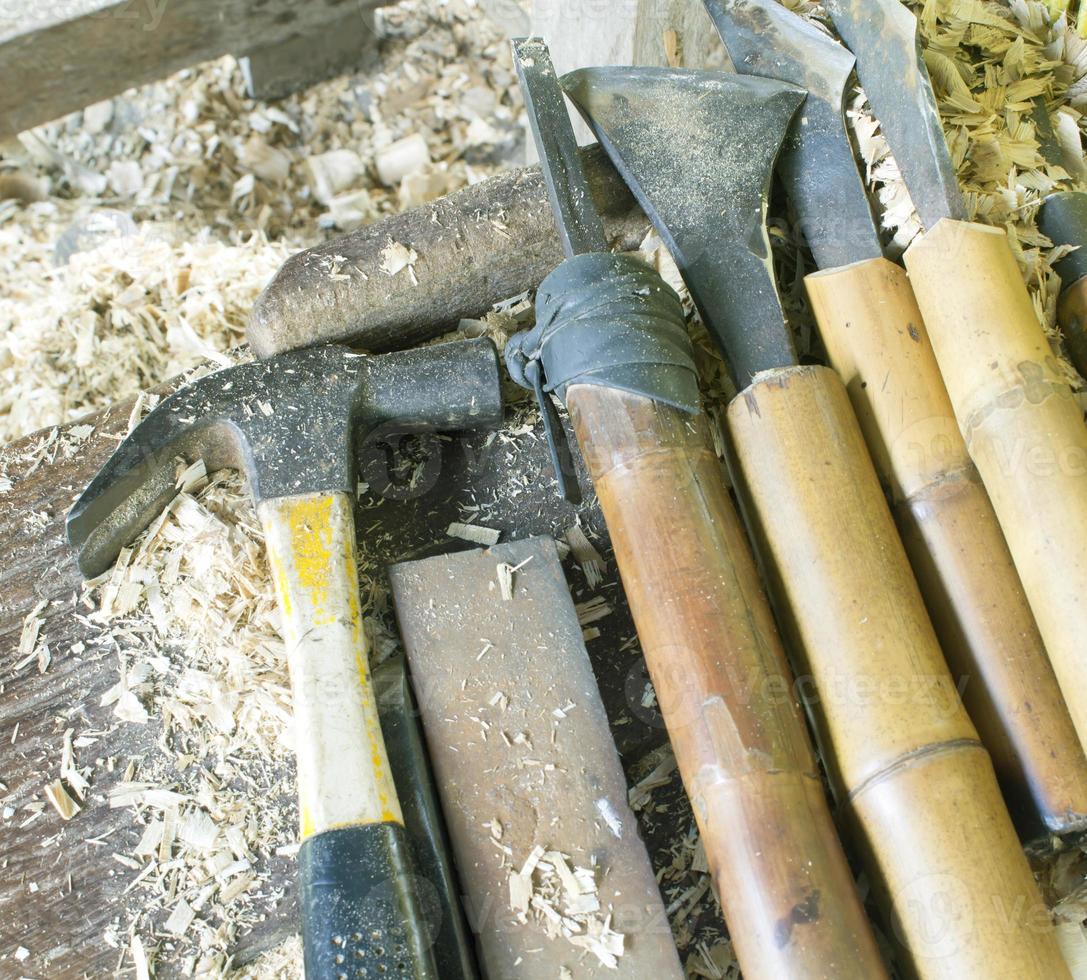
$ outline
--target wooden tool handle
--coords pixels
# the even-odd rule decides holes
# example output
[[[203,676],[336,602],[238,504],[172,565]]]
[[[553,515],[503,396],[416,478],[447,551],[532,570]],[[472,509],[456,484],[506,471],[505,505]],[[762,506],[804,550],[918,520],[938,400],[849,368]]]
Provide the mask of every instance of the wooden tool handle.
[[[1087,377],[1087,275],[1066,286],[1061,294],[1057,310],[1057,318],[1063,332],[1070,359],[1081,376]]]
[[[906,264],[959,425],[1001,525],[1082,745],[1087,745],[1087,543],[1087,425],[1068,385],[1062,380],[1003,230],[945,219],[907,250]]]
[[[438,977],[416,891],[414,865],[389,764],[371,680],[359,598],[352,499],[346,493],[330,493],[266,500],[258,505],[283,624],[292,688],[302,846],[299,856],[303,938],[307,977],[332,980],[343,973],[345,964],[398,977]]]
[[[992,767],[958,698],[840,379],[828,368],[803,367],[767,372],[731,403],[727,418],[736,456],[738,480],[778,603],[779,616],[797,654],[812,696],[808,702],[840,800],[869,859],[870,872],[892,914],[896,934],[917,974],[927,978],[1066,975],[1056,942],[1045,926],[1047,914],[999,793]],[[1000,909],[1021,909],[1023,916],[1005,916]]]
[[[844,382],[881,482],[890,490],[895,518],[940,642],[968,712],[994,762],[999,782],[1022,834],[1071,832],[1087,826],[1087,761],[1070,718],[1001,529],[963,441],[905,271],[892,262],[877,259],[807,276],[806,286],[831,363]]]
[[[796,701],[792,680],[747,544],[725,487],[721,465],[712,452],[705,421],[642,397],[596,386],[574,385],[566,393],[570,415],[606,519],[623,582],[661,707],[745,978],[879,977],[885,974],[834,827]]]

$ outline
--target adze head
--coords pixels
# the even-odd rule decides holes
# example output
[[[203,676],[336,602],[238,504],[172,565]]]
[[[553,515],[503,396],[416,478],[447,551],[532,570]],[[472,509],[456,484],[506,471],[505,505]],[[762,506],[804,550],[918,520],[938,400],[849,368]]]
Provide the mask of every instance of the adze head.
[[[899,168],[924,227],[929,229],[942,218],[965,219],[966,212],[942,128],[939,113],[920,47],[916,17],[900,0],[824,0],[837,31],[857,58],[857,74]]]
[[[373,357],[359,356],[340,346],[315,347],[229,368],[207,375],[165,399],[122,442],[70,511],[67,521],[68,542],[77,550],[79,568],[87,578],[101,574],[175,496],[177,459],[203,459],[209,471],[229,466],[245,471],[255,501],[321,492],[353,492],[355,484],[355,440],[381,427],[401,432],[411,429],[464,429],[499,424],[503,412],[496,350],[486,338]]]
[[[774,161],[792,116],[804,98],[803,89],[774,80],[695,70],[643,68],[593,68],[575,71],[563,77],[564,86],[672,252],[704,320],[725,353],[737,385],[744,389],[757,372],[796,363],[796,355],[780,304],[765,218]]]
[[[807,90],[807,96],[792,122],[776,165],[798,217],[805,238],[820,268],[830,269],[882,255],[878,231],[855,157],[845,118],[845,102],[855,58],[830,36],[773,0],[704,0],[738,73],[791,82]]]

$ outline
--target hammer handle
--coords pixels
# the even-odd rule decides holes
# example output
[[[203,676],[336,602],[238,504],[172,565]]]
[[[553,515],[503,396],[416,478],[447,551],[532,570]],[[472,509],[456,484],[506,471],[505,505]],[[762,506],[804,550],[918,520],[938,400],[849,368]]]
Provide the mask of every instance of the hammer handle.
[[[371,677],[361,615],[352,498],[344,492],[269,499],[258,503],[282,620],[292,684],[302,846],[299,861],[305,967],[308,980],[330,980],[365,967],[371,974],[402,978],[437,978],[427,926],[420,905],[415,870],[383,738]]]
[[[794,691],[793,681],[745,538],[727,492],[721,465],[713,452],[704,418],[691,416],[647,398],[597,386],[572,385],[565,396],[572,422],[601,504],[643,650],[745,978],[881,977],[886,975],[836,833]]]
[[[1087,745],[1087,600],[1087,431],[1081,409],[1058,368],[1003,230],[944,218],[906,251],[906,265],[961,432],[998,516],[1082,745]]]
[[[729,433],[735,450],[738,483],[778,606],[780,620],[809,685],[811,714],[837,797],[868,861],[870,874],[916,975],[925,978],[1067,975],[1053,935],[1045,926],[1047,914],[998,789],[991,763],[960,703],[842,383],[830,368],[792,367],[766,372],[734,400],[728,410]]]
[[[1023,835],[1072,832],[1087,827],[1087,759],[1078,740],[999,523],[962,438],[908,278],[900,266],[881,258],[807,276],[806,287],[830,361],[845,385],[882,485],[889,490],[895,519],[944,652],[967,710],[993,760],[1004,795]]]

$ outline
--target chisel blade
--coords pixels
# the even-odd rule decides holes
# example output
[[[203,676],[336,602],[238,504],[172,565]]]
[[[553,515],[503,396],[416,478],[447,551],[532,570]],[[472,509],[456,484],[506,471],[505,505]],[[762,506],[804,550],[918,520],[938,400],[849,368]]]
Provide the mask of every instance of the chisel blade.
[[[942,218],[966,219],[967,215],[942,128],[933,90],[920,47],[916,17],[898,0],[828,0],[825,4],[838,32],[857,59],[857,74],[881,127],[924,227],[928,229]]]
[[[513,55],[530,126],[539,154],[542,171],[566,257],[590,252],[607,251],[608,247],[602,219],[595,208],[564,99],[546,43],[539,37],[513,39]]]
[[[882,255],[878,230],[857,164],[845,119],[844,102],[855,59],[842,45],[774,0],[704,0],[735,67],[742,74],[778,79],[801,86],[809,93],[790,126],[777,165],[801,225],[801,230],[820,268],[833,268]]]

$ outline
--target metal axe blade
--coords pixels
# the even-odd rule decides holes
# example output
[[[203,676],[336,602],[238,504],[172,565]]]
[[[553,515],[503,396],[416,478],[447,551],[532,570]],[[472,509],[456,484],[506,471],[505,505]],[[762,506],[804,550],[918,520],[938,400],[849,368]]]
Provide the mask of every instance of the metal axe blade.
[[[788,125],[804,96],[804,90],[779,81],[692,70],[641,68],[594,68],[575,71],[563,77],[563,84],[672,252],[704,320],[728,358],[737,385],[743,389],[758,371],[796,363],[796,355],[778,295],[766,223],[767,200],[774,162]]]

